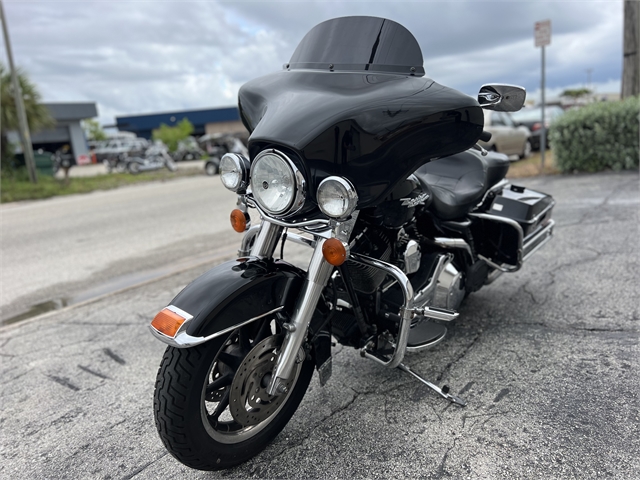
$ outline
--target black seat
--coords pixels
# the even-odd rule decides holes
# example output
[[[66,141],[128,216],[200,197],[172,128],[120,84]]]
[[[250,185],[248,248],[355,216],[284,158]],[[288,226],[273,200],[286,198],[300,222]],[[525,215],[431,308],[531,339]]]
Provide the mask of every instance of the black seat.
[[[509,159],[504,155],[493,152],[484,157],[474,150],[469,150],[436,160],[422,166],[414,173],[426,190],[432,193],[433,201],[430,208],[436,216],[444,220],[451,220],[463,217],[475,206],[479,203],[487,189],[499,182],[505,176],[509,166]]]
[[[510,165],[510,161],[506,155],[491,151],[489,151],[486,156],[480,156],[480,158],[487,167],[487,183],[486,188],[489,189],[505,177]]]

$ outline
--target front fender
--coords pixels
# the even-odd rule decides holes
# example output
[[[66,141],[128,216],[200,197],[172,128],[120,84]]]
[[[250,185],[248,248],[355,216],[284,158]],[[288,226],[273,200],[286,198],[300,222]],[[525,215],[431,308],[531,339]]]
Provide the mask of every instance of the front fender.
[[[165,343],[180,348],[184,348],[194,346],[224,334],[257,319],[281,310],[290,311],[302,285],[305,272],[282,260],[272,261],[261,260],[256,257],[245,257],[226,262],[215,267],[192,282],[177,295],[166,309],[185,319],[174,335],[170,337],[150,325],[151,333]]]

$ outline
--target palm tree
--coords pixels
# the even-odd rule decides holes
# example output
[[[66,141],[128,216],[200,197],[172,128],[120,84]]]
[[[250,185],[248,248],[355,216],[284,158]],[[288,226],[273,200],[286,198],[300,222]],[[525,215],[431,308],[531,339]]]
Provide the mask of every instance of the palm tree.
[[[4,64],[0,63],[0,159],[3,164],[8,160],[9,152],[7,138],[7,131],[14,130],[18,130],[19,126],[10,71],[6,68]],[[24,72],[18,69],[17,74],[22,93],[29,128],[31,132],[54,126],[55,122],[49,111],[44,105],[40,103],[41,97],[37,89],[36,85],[32,83]]]

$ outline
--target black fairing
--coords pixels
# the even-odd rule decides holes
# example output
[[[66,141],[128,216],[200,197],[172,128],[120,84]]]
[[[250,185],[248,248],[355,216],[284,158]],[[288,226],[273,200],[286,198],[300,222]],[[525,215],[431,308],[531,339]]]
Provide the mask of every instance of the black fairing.
[[[483,113],[475,99],[422,76],[422,55],[415,39],[405,28],[389,20],[368,17],[347,17],[324,22],[310,31],[295,52],[288,69],[253,80],[244,85],[239,92],[239,107],[242,120],[250,132],[249,146],[252,159],[264,147],[273,146],[294,154],[292,159],[303,172],[309,184],[306,195],[313,204],[318,184],[327,176],[338,175],[348,178],[355,186],[359,197],[359,208],[375,206],[391,193],[395,186],[427,161],[462,151],[472,146],[483,132]]]
[[[188,285],[172,300],[171,304],[194,316],[187,329],[188,334],[197,337],[204,337],[234,326],[285,304],[285,311],[291,311],[292,304],[298,294],[304,273],[297,268],[283,261],[265,261],[251,257],[228,261],[211,269]]]

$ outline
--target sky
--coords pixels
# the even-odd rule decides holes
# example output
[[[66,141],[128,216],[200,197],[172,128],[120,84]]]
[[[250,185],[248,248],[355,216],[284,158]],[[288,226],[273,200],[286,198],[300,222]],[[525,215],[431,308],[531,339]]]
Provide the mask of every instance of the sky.
[[[3,0],[15,61],[37,85],[45,102],[96,101],[101,124],[114,124],[114,116],[230,106],[236,105],[238,88],[249,80],[281,69],[289,60],[298,42],[317,23],[337,16],[366,15],[392,19],[412,31],[422,50],[427,77],[475,97],[482,83],[506,83],[524,86],[532,100],[540,96],[541,50],[534,46],[534,22],[551,19],[553,40],[546,50],[546,98],[556,96],[566,88],[590,87],[598,93],[619,92],[622,67],[623,0],[583,1],[504,0],[500,1],[461,0],[437,1],[260,1],[127,1],[117,0],[53,1]],[[6,64],[4,41],[0,60]]]

